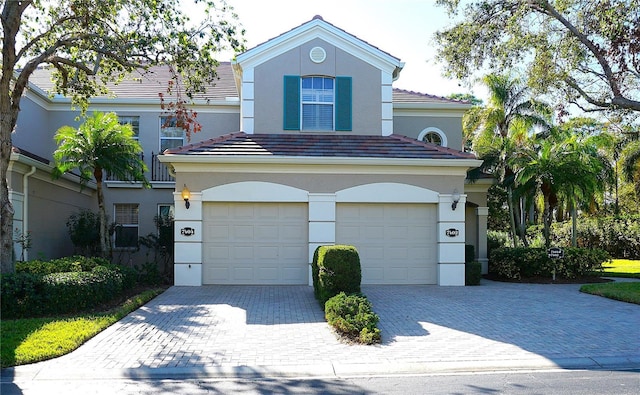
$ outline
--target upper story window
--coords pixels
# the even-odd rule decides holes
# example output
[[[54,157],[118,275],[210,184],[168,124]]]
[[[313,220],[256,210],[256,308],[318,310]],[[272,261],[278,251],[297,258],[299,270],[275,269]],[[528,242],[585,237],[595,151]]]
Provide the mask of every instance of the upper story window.
[[[350,77],[335,77],[309,76],[305,77],[295,76],[284,76],[284,115],[283,130],[330,131],[352,131],[352,81]]]
[[[138,140],[139,138],[139,116],[118,116],[118,120],[121,125],[130,125],[133,131],[134,135],[134,139]]]
[[[447,146],[447,141],[446,134],[441,130],[435,127],[428,127],[420,132],[418,136],[418,140],[428,143],[441,146]]]
[[[164,116],[160,118],[160,153],[164,152],[166,149],[175,148],[179,147],[184,145],[185,137],[185,130],[175,125],[178,123],[174,117],[168,117]]]
[[[334,82],[333,78],[321,77],[304,77],[301,79],[302,85],[302,130],[333,130],[333,122],[334,116],[333,112],[334,106]]]

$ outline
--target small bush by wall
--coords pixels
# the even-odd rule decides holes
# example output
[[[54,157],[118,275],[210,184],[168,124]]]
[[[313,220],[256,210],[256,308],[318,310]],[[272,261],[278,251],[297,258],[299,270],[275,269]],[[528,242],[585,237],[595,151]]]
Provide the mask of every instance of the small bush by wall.
[[[469,263],[475,261],[475,246],[473,245],[466,244],[465,247],[465,263]]]
[[[342,335],[352,340],[365,344],[379,343],[381,340],[380,330],[376,327],[380,318],[373,312],[372,305],[365,296],[353,294],[348,295],[341,291],[340,293],[327,300],[325,307],[325,316],[328,323],[333,327]]]
[[[564,258],[558,259],[550,259],[547,254],[547,250],[542,248],[531,248],[519,247],[517,248],[499,248],[492,251],[489,263],[489,272],[501,278],[508,279],[517,279],[537,277],[552,277],[555,269],[556,277],[570,279],[588,275],[602,271],[602,264],[610,259],[610,255],[606,251],[598,249],[576,248],[564,248]]]
[[[476,261],[472,262],[467,262],[465,265],[465,285],[469,286],[474,285],[479,285],[482,277],[481,272],[481,263]]]
[[[332,246],[319,246],[314,253],[314,258],[312,264],[312,273],[315,296],[323,308],[327,300],[341,292],[344,292],[348,294],[360,292],[361,276],[361,269],[359,256],[355,247],[344,245],[336,245]]]

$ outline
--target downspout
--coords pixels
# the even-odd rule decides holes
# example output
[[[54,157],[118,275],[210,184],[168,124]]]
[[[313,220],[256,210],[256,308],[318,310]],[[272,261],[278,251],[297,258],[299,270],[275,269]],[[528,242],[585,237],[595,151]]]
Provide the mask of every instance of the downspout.
[[[23,175],[23,195],[24,193],[23,202],[23,228],[22,233],[23,237],[27,236],[29,231],[28,212],[29,214],[28,205],[29,199],[29,195],[28,184],[29,186],[28,178],[36,172],[36,167],[31,165],[31,170],[27,173]],[[28,261],[28,250],[26,249],[22,251],[25,261]]]

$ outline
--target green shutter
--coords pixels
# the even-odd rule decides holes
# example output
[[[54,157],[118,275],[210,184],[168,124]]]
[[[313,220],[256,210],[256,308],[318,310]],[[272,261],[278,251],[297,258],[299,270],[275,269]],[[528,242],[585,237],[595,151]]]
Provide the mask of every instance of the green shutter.
[[[351,77],[336,77],[335,91],[335,131],[352,131],[352,81]]]
[[[284,75],[284,115],[283,130],[300,130],[300,77],[296,76]]]

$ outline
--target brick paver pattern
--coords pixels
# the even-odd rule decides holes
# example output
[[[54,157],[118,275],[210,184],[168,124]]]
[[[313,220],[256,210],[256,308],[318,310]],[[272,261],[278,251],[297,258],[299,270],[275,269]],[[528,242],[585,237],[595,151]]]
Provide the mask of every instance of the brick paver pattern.
[[[339,341],[325,321],[310,286],[228,286],[172,287],[149,303],[98,335],[74,352],[50,362],[60,368],[105,369],[230,367],[234,366],[305,365],[328,363],[374,363],[379,364],[463,361],[488,361],[521,360],[540,356],[550,359],[579,357],[640,356],[640,306],[580,293],[578,285],[543,285],[496,283],[483,280],[483,285],[474,287],[402,286],[363,286],[362,292],[372,301],[383,335],[383,343],[375,346],[352,345]]]

